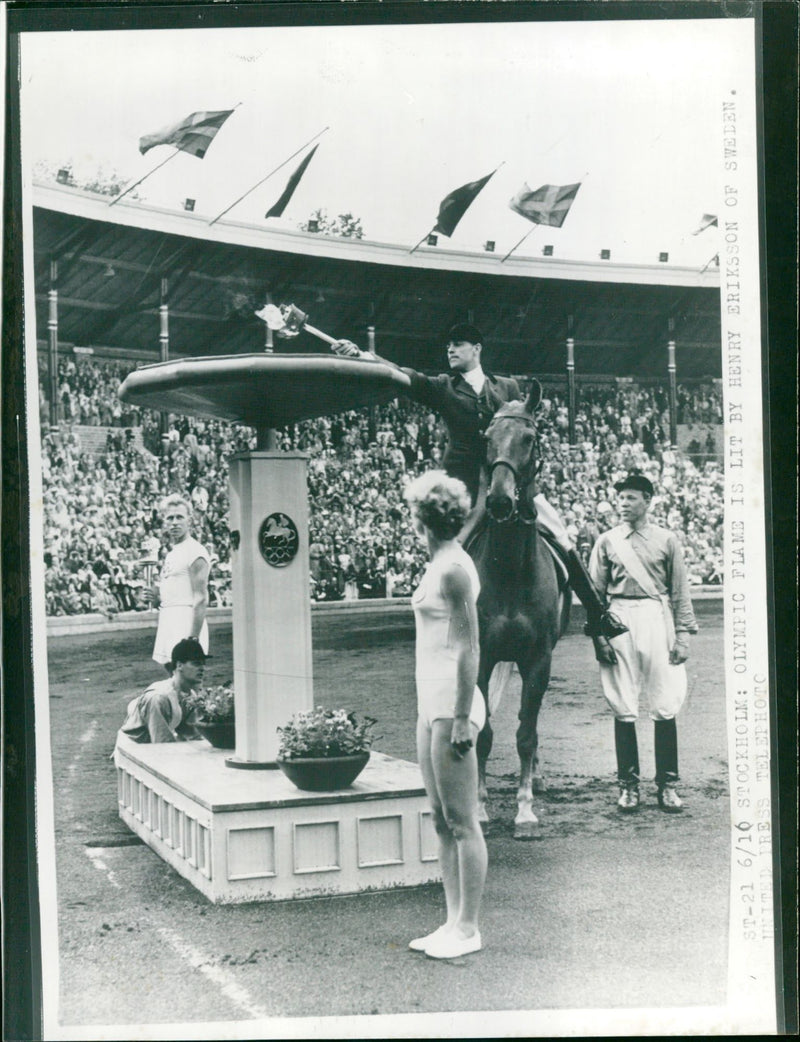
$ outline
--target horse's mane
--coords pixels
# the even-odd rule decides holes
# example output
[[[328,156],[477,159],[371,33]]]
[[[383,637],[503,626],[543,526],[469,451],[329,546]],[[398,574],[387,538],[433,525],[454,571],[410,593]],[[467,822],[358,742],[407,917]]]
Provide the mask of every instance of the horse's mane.
[[[489,426],[491,427],[493,423],[497,420],[512,416],[523,416],[534,424],[536,423],[536,416],[527,411],[527,401],[519,400],[514,400],[502,404],[495,413]]]
[[[514,414],[514,415],[526,412],[526,402],[521,400],[513,400],[502,404],[495,414],[495,416]]]

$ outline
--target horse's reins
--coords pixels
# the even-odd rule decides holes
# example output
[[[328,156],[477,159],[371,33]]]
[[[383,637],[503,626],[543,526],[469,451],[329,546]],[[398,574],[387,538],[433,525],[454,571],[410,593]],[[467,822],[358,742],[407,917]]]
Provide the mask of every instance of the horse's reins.
[[[497,457],[488,467],[488,483],[490,484],[493,473],[496,467],[500,465],[506,466],[510,470],[513,477],[515,490],[513,509],[509,517],[496,522],[501,524],[509,522],[517,518],[524,524],[531,525],[536,523],[536,516],[526,516],[519,510],[520,498],[520,475],[518,469],[512,461],[504,457]],[[539,451],[540,443],[538,426],[532,417],[513,413],[503,415],[496,414],[486,431],[487,438],[492,428],[496,423],[508,420],[523,423],[534,430],[534,440],[529,457],[535,459],[531,480],[536,479],[544,463]]]

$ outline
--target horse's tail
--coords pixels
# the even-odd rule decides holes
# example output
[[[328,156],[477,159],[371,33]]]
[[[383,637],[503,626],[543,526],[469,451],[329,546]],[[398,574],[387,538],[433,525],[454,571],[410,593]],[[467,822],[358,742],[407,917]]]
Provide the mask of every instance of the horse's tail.
[[[507,687],[512,675],[514,663],[510,661],[501,661],[496,664],[489,679],[488,692],[488,708],[490,716],[494,714],[499,705]]]

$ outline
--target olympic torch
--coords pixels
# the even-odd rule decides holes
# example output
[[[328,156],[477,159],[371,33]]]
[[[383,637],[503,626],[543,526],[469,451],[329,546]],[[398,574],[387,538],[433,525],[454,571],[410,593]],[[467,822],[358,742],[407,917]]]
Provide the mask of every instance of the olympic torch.
[[[144,567],[144,579],[146,588],[149,592],[153,586],[155,576],[155,572],[158,562],[159,540],[153,536],[144,540],[142,546],[142,556],[138,562]]]
[[[331,346],[340,345],[334,353],[341,357],[371,360],[393,368],[397,373],[397,382],[410,387],[410,377],[396,364],[374,354],[374,327],[368,327],[367,332],[370,350],[365,352],[347,340],[341,340],[328,334],[309,324],[308,315],[293,304],[283,304],[279,306],[268,304],[254,313],[281,339],[292,339],[304,330]]]
[[[337,338],[331,336],[308,323],[308,315],[293,304],[286,304],[278,306],[271,304],[267,304],[261,310],[254,313],[281,339],[291,339],[295,337],[303,330],[331,345],[337,342]]]

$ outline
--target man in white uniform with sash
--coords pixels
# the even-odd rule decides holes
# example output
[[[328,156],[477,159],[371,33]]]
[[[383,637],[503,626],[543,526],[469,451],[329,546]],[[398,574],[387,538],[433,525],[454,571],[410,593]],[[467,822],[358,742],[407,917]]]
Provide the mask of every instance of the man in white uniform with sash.
[[[603,693],[615,716],[615,742],[620,793],[617,807],[624,812],[635,811],[639,805],[639,768],[636,729],[641,695],[646,698],[655,730],[655,764],[659,806],[666,812],[679,812],[683,805],[675,787],[678,781],[678,758],[676,718],[687,696],[686,660],[689,654],[689,635],[697,632],[681,545],[676,534],[651,523],[647,516],[655,489],[648,478],[635,472],[616,484],[621,523],[598,537],[590,558],[589,571],[597,590],[609,599],[613,611],[629,629],[613,642],[613,661],[599,662]]]
[[[208,551],[190,535],[192,508],[188,501],[178,494],[167,496],[161,505],[164,531],[171,548],[165,557],[159,581],[151,592],[151,601],[159,610],[158,628],[152,658],[164,665],[168,673],[172,673],[172,649],[178,641],[187,638],[198,640],[204,652],[208,652],[209,645],[208,626],[206,620],[210,558]]]

